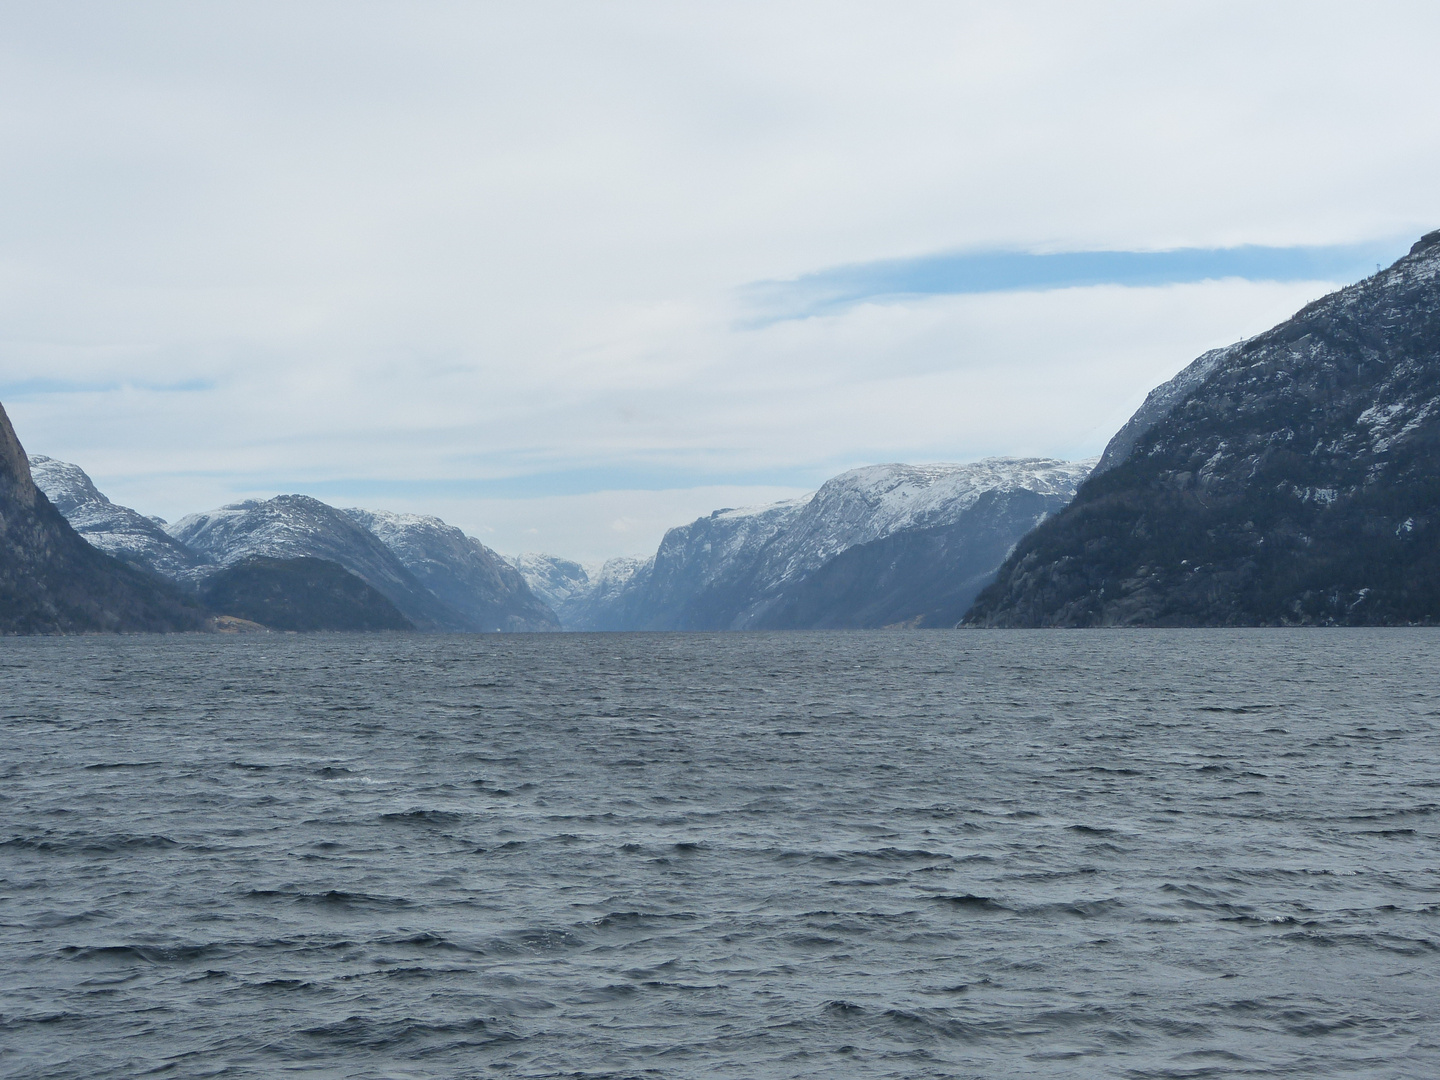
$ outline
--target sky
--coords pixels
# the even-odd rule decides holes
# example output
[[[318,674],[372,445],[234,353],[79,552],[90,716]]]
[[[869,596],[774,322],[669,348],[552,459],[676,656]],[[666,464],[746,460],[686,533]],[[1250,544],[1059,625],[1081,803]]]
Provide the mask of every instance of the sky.
[[[0,397],[28,450],[81,464],[112,499],[170,519],[237,500],[300,491],[334,503],[440,515],[505,554],[542,550],[588,561],[653,551],[665,529],[716,509],[788,498],[863,463],[1097,454],[1149,391],[1203,351],[1262,331],[1313,299],[1390,262],[1440,222],[1440,7],[1432,3],[684,3],[410,2],[0,3]]]

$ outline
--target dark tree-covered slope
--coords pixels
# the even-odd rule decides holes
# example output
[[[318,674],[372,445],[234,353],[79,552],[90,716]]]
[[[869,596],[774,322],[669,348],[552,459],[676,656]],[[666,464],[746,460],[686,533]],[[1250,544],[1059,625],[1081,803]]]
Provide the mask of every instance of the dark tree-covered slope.
[[[203,601],[217,614],[236,616],[278,630],[312,631],[321,630],[414,630],[414,626],[386,596],[337,563],[313,557],[282,558],[254,557],[219,570],[204,580],[200,590]]]
[[[1440,237],[1430,232],[1388,270],[1320,300],[1265,334],[1203,359],[1152,396],[1069,506],[1024,539],[966,617],[966,624],[987,626],[1440,624]]]
[[[202,612],[174,588],[99,551],[81,538],[34,484],[26,456],[5,412],[0,406],[0,634],[108,632],[154,632],[200,629],[206,620]]]

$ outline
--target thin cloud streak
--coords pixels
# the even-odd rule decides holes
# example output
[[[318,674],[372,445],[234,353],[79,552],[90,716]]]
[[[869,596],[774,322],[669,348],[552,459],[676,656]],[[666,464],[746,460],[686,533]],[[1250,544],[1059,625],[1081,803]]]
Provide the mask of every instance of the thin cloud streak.
[[[1279,282],[1356,280],[1404,254],[1410,239],[1388,238],[1359,244],[1285,247],[1250,245],[1226,248],[1185,248],[1157,251],[1077,251],[1061,252],[983,251],[946,253],[876,261],[821,270],[789,280],[756,282],[739,290],[742,303],[756,313],[752,325],[837,313],[862,302],[910,296],[959,295],[1110,285],[1145,287],[1230,279]]]

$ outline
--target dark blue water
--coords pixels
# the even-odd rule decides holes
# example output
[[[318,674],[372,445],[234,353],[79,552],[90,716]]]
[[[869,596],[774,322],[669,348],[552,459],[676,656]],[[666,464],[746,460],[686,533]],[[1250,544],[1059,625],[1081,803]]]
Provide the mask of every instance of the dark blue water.
[[[1162,632],[99,638],[0,641],[0,1074],[13,1077],[967,1077],[1440,1077],[1440,633],[1422,631]]]

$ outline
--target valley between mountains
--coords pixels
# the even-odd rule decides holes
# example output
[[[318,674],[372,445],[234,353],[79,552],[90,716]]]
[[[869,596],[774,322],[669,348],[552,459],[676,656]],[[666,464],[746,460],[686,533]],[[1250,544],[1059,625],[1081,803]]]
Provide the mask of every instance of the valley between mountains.
[[[1254,625],[1431,624],[1440,622],[1440,237],[1429,233],[1393,266],[1312,304],[1269,332],[1203,356],[1152,394],[1095,461],[991,458],[967,464],[875,465],[837,475],[807,497],[760,507],[722,510],[668,531],[655,553],[588,567],[549,553],[503,556],[436,517],[334,506],[298,493],[237,503],[168,523],[112,503],[76,464],[26,454],[0,408],[0,633],[113,631],[387,629],[466,633],[627,630],[713,630],[987,626]]]

